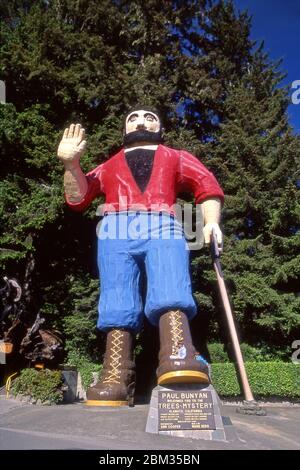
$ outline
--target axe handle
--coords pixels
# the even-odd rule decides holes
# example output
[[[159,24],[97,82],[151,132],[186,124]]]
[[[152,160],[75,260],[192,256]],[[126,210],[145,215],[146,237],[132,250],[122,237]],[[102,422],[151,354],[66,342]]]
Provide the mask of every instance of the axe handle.
[[[234,350],[234,352],[236,359],[239,373],[244,394],[246,401],[254,401],[254,399],[249,383],[239,342],[231,308],[225,284],[219,257],[214,257],[213,259],[214,269],[216,273],[219,289],[222,301],[224,308],[230,336]],[[213,232],[213,243],[216,244],[215,234]]]

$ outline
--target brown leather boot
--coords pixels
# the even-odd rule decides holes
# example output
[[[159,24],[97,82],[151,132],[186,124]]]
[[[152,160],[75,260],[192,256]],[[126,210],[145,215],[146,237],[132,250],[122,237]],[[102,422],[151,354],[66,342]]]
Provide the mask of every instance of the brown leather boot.
[[[176,311],[170,311],[162,315],[159,322],[160,343],[159,364],[157,371],[158,385],[182,383],[210,383],[208,369],[206,361],[197,353],[192,343],[191,335],[187,315],[178,310]]]
[[[96,385],[89,388],[87,392],[87,399],[86,404],[90,406],[121,406],[126,405],[133,406],[135,383],[135,365],[132,359],[132,336],[129,331],[118,329],[112,329],[107,335],[106,349],[101,377],[99,381]]]

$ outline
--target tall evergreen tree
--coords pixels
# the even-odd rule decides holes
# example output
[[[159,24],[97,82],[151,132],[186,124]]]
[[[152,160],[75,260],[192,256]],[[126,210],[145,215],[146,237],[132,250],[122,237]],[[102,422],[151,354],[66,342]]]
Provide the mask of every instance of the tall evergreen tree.
[[[278,355],[287,355],[299,328],[299,256],[299,190],[297,186],[299,179],[299,138],[294,136],[287,120],[288,95],[286,90],[277,87],[282,77],[277,70],[277,64],[270,63],[260,47],[253,55],[248,65],[247,71],[234,85],[224,103],[225,117],[220,126],[217,140],[211,144],[212,152],[219,163],[220,176],[227,196],[224,214],[224,223],[226,236],[226,248],[224,254],[224,264],[226,268],[226,276],[232,287],[232,298],[243,338],[254,345],[260,345],[267,350],[278,348]]]

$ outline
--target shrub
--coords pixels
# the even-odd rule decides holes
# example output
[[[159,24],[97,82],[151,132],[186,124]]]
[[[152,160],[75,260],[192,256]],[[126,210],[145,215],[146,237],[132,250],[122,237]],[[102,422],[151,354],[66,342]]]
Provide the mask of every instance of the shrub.
[[[265,362],[269,360],[269,357],[265,357],[264,354],[261,349],[257,348],[245,343],[241,343],[241,350],[245,361],[248,362]]]
[[[282,360],[277,351],[272,351],[263,345],[256,346],[252,346],[246,343],[243,343],[240,345],[245,362],[277,362]],[[231,361],[225,349],[223,344],[219,343],[208,343],[208,348],[210,356],[210,363],[226,363]]]
[[[300,397],[300,366],[296,364],[280,362],[246,362],[245,365],[251,389],[255,397],[270,397],[293,398]],[[233,363],[212,364],[212,382],[220,396],[232,397],[241,396],[240,388],[237,379],[235,368]]]
[[[210,357],[210,362],[213,363],[218,363],[229,362],[229,359],[227,353],[224,349],[224,345],[220,343],[211,343],[209,344],[208,345],[208,349]]]
[[[85,390],[89,387],[93,380],[92,372],[100,372],[102,368],[102,364],[96,364],[94,363],[86,357],[80,354],[79,352],[73,350],[68,353],[67,362],[65,364],[75,366],[81,375],[82,384]]]
[[[42,403],[47,402],[52,404],[61,402],[63,397],[62,386],[62,375],[60,371],[54,370],[53,371],[46,369],[38,371],[34,369],[23,369],[20,374],[13,382],[11,390],[13,396],[19,395],[28,396],[32,399],[37,400],[41,400]]]

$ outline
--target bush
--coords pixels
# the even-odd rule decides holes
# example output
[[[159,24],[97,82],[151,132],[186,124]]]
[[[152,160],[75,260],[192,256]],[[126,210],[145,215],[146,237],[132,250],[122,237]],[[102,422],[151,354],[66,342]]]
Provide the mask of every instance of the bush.
[[[300,398],[300,366],[296,364],[280,362],[247,362],[245,365],[252,392],[257,398],[261,397]],[[220,396],[227,397],[234,397],[241,396],[240,388],[237,379],[235,368],[233,363],[212,364],[212,382]]]
[[[73,350],[68,353],[66,365],[70,365],[75,366],[80,373],[83,386],[85,390],[89,387],[93,380],[92,372],[100,372],[102,368],[102,364],[96,364],[94,363],[86,357],[82,355],[78,352]]]
[[[245,362],[276,362],[281,361],[281,359],[278,352],[272,351],[263,345],[256,346],[252,346],[246,343],[243,343],[240,345]],[[224,363],[231,362],[225,349],[223,344],[219,343],[212,343],[208,344],[208,348],[210,356],[210,363]]]
[[[220,363],[229,362],[229,359],[227,353],[224,349],[224,345],[220,343],[210,343],[212,344],[208,344],[208,349],[210,357],[210,362],[213,363]]]
[[[52,404],[61,402],[63,398],[62,385],[62,375],[60,371],[53,370],[53,371],[46,369],[38,371],[34,369],[22,369],[20,376],[15,379],[12,384],[11,392],[13,396],[20,395],[27,396],[35,400],[41,400],[42,403],[48,402]]]
[[[243,343],[241,345],[241,349],[245,362],[265,362],[269,360],[269,357],[265,357],[263,351],[260,349],[256,347],[250,346],[249,344]]]

